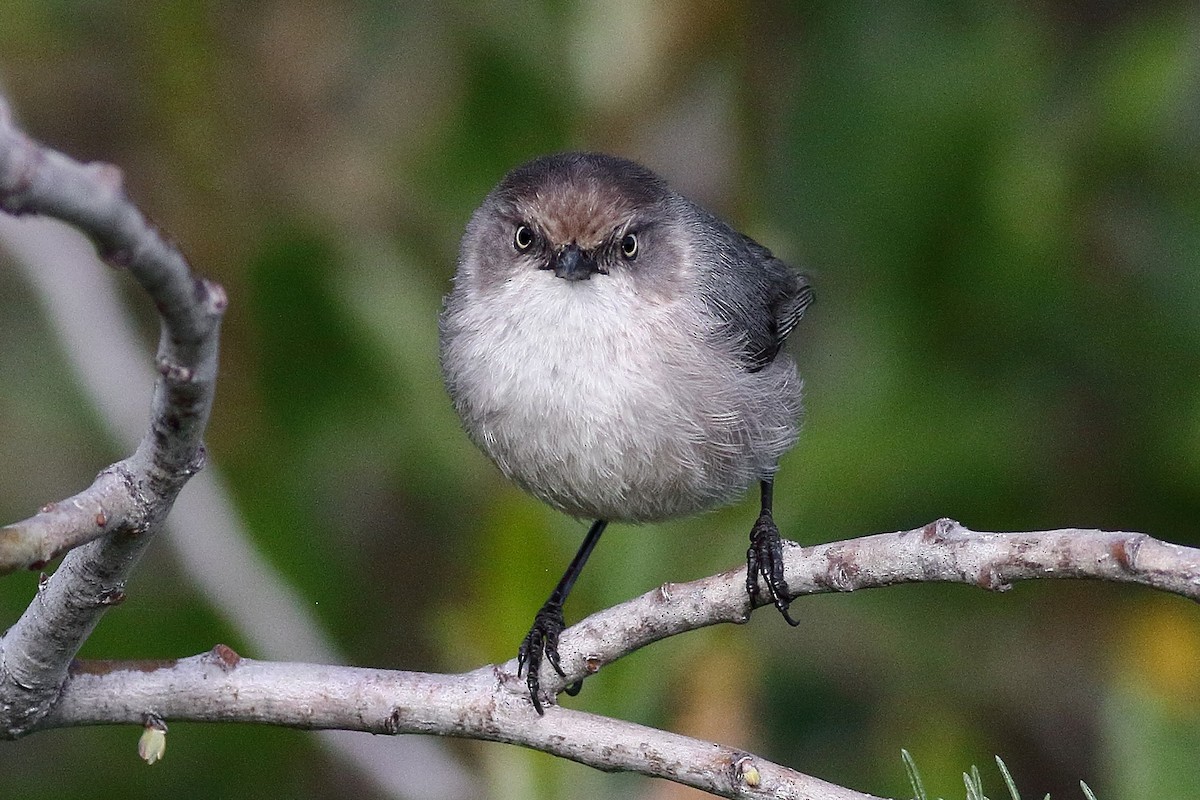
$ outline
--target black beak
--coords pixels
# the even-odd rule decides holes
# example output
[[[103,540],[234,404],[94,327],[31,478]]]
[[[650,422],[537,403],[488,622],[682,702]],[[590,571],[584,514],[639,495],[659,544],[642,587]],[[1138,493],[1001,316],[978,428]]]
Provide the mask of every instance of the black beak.
[[[571,243],[564,248],[556,252],[552,258],[551,267],[557,277],[572,281],[589,279],[591,275],[599,271],[595,258],[591,252],[582,250],[577,244]]]

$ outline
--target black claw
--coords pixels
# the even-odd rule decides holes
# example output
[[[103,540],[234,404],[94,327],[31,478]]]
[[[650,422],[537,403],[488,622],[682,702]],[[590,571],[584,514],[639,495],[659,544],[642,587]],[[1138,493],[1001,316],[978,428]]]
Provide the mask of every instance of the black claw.
[[[565,672],[561,669],[558,648],[558,640],[561,632],[565,627],[561,604],[547,602],[537,613],[532,627],[520,646],[518,653],[518,678],[527,666],[526,681],[532,704],[539,715],[544,715],[544,710],[541,702],[539,673],[543,655],[558,674],[565,677]]]
[[[543,655],[559,675],[565,678],[565,674],[560,665],[558,646],[559,635],[565,628],[562,610],[564,603],[589,556],[607,525],[607,520],[595,520],[575,556],[548,599],[536,615],[533,625],[519,648],[518,657],[518,678],[524,666],[528,665],[527,682],[532,704],[540,716],[544,714],[540,696],[539,672]],[[574,695],[580,690],[580,681],[567,688],[568,693]]]
[[[753,527],[750,535],[751,545],[747,552],[747,591],[752,603],[757,605],[760,595],[759,577],[765,583],[772,602],[790,626],[798,626],[798,622],[789,615],[788,610],[790,603],[788,586],[784,577],[783,564],[782,539],[771,514],[764,510]]]

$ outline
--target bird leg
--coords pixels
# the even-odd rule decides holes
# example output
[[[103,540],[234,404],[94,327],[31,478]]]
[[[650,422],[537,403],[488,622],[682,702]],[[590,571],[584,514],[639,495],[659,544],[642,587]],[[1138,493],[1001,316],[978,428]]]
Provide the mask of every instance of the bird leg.
[[[543,656],[560,676],[566,677],[560,665],[558,649],[559,635],[565,627],[562,609],[563,604],[607,524],[606,520],[595,520],[575,556],[552,593],[535,616],[532,627],[520,646],[518,653],[518,678],[527,666],[526,681],[532,703],[539,716],[544,714],[540,693],[540,668]],[[582,687],[582,681],[577,681],[564,689],[569,695],[576,695]]]
[[[798,622],[789,615],[788,610],[790,604],[789,591],[784,575],[783,566],[782,539],[772,514],[773,480],[762,480],[761,485],[761,513],[750,533],[750,546],[747,552],[747,591],[752,604],[758,603],[760,593],[759,576],[765,583],[771,600],[790,626],[798,626]]]

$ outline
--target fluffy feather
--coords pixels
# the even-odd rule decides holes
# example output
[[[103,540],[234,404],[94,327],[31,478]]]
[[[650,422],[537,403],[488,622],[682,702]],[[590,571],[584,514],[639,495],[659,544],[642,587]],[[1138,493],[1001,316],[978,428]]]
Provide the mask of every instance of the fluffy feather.
[[[568,154],[540,159],[510,173],[477,210],[464,237],[455,283],[441,316],[441,361],[447,387],[469,435],[509,478],[540,499],[572,516],[634,522],[659,520],[704,510],[737,499],[752,483],[773,476],[780,456],[795,443],[799,425],[801,384],[792,360],[779,349],[812,296],[803,279],[763,248],[672,191],[652,173],[628,161],[590,154]],[[563,281],[545,267],[555,251],[573,243],[594,253],[603,270],[587,280]],[[536,245],[520,253],[512,241],[517,225],[526,225],[538,236]],[[617,243],[629,232],[639,237],[636,260],[624,260]]]

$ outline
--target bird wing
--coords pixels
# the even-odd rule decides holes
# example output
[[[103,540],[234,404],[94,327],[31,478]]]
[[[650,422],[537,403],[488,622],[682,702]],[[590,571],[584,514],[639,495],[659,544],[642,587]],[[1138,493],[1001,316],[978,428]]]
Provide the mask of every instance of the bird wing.
[[[716,304],[718,312],[737,337],[745,342],[741,360],[749,372],[759,371],[772,362],[814,298],[814,292],[805,277],[752,239],[739,233],[734,251],[720,260],[740,273],[741,290],[727,293],[737,301]]]
[[[814,298],[808,279],[773,255],[767,248],[744,234],[738,233],[714,217],[710,217],[730,234],[708,240],[718,242],[707,278],[708,305],[725,324],[735,341],[740,343],[740,358],[747,372],[757,372],[775,359],[784,343]]]

